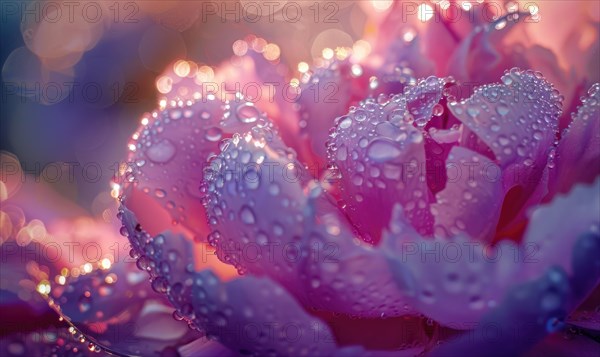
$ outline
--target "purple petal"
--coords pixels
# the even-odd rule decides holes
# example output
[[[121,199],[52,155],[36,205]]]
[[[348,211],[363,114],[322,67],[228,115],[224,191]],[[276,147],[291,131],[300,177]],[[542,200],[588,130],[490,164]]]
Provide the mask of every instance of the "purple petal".
[[[497,223],[500,216],[501,203],[503,196],[502,183],[500,179],[491,179],[486,175],[489,169],[495,172],[500,172],[499,167],[485,156],[476,153],[468,149],[454,146],[451,150],[446,163],[448,180],[444,189],[436,195],[436,203],[431,205],[431,209],[434,213],[435,223],[435,236],[440,237],[447,237],[465,233],[476,240],[487,241],[494,237]]]
[[[265,128],[256,128],[242,136],[236,135],[225,144],[222,153],[213,159],[208,167],[206,179],[206,209],[212,232],[209,236],[209,243],[217,248],[217,254],[223,262],[233,265],[242,273],[247,271],[256,274],[268,274],[276,280],[293,289],[299,274],[298,268],[302,246],[300,240],[303,234],[302,210],[307,202],[302,186],[310,177],[293,153],[276,134]]]
[[[210,270],[195,272],[193,267],[192,250],[185,238],[166,233],[153,238],[141,228],[134,215],[122,206],[121,215],[125,229],[138,257],[138,266],[148,271],[152,278],[155,289],[166,294],[171,302],[177,309],[176,318],[186,320],[193,328],[203,330],[210,338],[214,338],[227,347],[242,354],[249,354],[265,355],[271,353],[279,355],[330,355],[336,348],[335,342],[327,325],[305,313],[301,306],[282,288],[267,278],[250,277],[238,278],[228,282],[223,282]]]
[[[589,232],[597,234],[600,230],[600,177],[592,185],[576,185],[568,194],[556,196],[549,204],[538,207],[531,213],[529,225],[522,244],[529,248],[528,260],[535,264],[525,264],[521,275],[531,278],[539,277],[546,270],[552,266],[558,265],[571,274],[573,264],[572,255],[564,252],[571,252],[578,238],[583,234]]]
[[[548,159],[554,142],[558,125],[558,117],[561,112],[561,99],[557,91],[538,73],[513,68],[502,77],[503,84],[493,84],[479,87],[471,97],[459,103],[451,103],[448,109],[467,127],[460,144],[487,157],[492,151],[495,160],[503,171],[491,174],[502,180],[504,193],[514,189],[512,194],[504,204],[506,211],[502,214],[498,229],[508,231],[525,219],[526,209],[532,205],[539,203],[544,192],[544,188],[539,186],[544,184]],[[477,140],[472,140],[472,134],[477,135]]]

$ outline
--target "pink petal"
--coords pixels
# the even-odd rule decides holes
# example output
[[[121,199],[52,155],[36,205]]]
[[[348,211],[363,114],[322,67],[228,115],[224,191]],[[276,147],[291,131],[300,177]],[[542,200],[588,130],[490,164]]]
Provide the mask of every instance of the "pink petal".
[[[538,207],[532,212],[529,225],[522,244],[529,247],[529,258],[536,262],[535,264],[525,264],[522,275],[531,278],[538,277],[544,271],[554,265],[558,265],[571,274],[573,262],[571,254],[565,254],[565,252],[571,252],[576,241],[583,234],[589,232],[597,234],[600,230],[600,178],[597,178],[591,185],[576,185],[567,194],[555,196],[549,204]]]
[[[514,263],[509,253],[518,250],[511,242],[504,242],[499,246],[494,248],[462,236],[447,238],[423,239],[408,225],[402,209],[398,206],[390,223],[390,230],[384,235],[384,244],[389,252],[390,262],[397,282],[409,301],[418,311],[444,325],[456,329],[469,329],[468,323],[478,321],[481,316],[496,305],[512,281],[512,275],[518,271],[518,265]]]
[[[302,245],[303,223],[302,211],[306,203],[306,197],[302,186],[311,176],[296,159],[293,153],[276,134],[265,128],[256,128],[242,136],[236,135],[226,143],[220,155],[212,160],[207,170],[206,199],[206,210],[212,231],[208,238],[210,244],[216,247],[218,256],[223,262],[233,265],[242,273],[247,271],[256,274],[267,274],[292,289],[297,289],[298,269]]]
[[[129,192],[126,199],[130,208],[134,208],[141,218],[145,212],[156,217],[156,207],[152,207],[154,201],[164,209],[175,224],[180,224],[190,229],[203,238],[207,231],[204,219],[194,219],[205,215],[200,201],[201,193],[199,189],[206,160],[210,154],[218,151],[219,141],[235,132],[249,127],[262,118],[263,114],[253,106],[244,104],[241,100],[229,102],[224,109],[222,103],[209,96],[187,106],[169,108],[146,117],[147,124],[141,126],[130,144],[129,166],[125,175],[126,183],[132,183],[131,188],[134,192]],[[158,233],[170,225],[159,225],[153,228],[149,222],[147,225],[153,233]],[[152,222],[153,218],[146,220]]]
[[[350,63],[346,62],[333,62],[325,68],[317,68],[300,87],[301,93],[297,100],[299,107],[299,118],[303,136],[310,145],[312,150],[318,159],[321,166],[325,165],[326,151],[325,142],[327,141],[329,129],[333,126],[334,119],[344,114],[352,103],[365,96],[368,90],[363,78],[359,75],[353,74]],[[319,168],[323,170],[324,166]]]

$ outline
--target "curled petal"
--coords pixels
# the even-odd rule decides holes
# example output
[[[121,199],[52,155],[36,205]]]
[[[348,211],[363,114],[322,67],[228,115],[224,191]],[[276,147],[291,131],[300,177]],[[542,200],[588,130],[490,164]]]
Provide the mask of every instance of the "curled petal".
[[[507,232],[514,231],[516,226],[520,225],[525,218],[527,208],[540,202],[545,193],[544,186],[545,182],[548,159],[554,144],[558,123],[558,117],[561,112],[561,97],[541,75],[532,71],[522,71],[514,67],[502,77],[502,84],[485,85],[477,88],[471,97],[461,102],[450,103],[450,110],[465,126],[461,140],[461,145],[497,161],[502,171],[495,174],[497,179],[501,179],[504,192],[508,194],[503,205],[505,209],[502,213],[498,227],[499,231]]]
[[[320,187],[316,186],[311,189],[309,204],[305,211],[307,227],[304,233],[306,245],[309,252],[307,258],[303,260],[303,272],[308,278],[306,286],[311,305],[321,310],[341,313],[357,317],[367,317],[398,316],[414,313],[413,309],[406,304],[406,300],[393,281],[393,277],[382,250],[370,246],[355,238],[350,225],[338,211],[335,204]]]
[[[550,326],[559,319],[564,317],[568,305],[570,292],[569,281],[564,270],[557,268],[551,268],[542,276],[537,279],[522,285],[514,287],[498,307],[477,322],[473,321],[476,327],[474,330],[444,344],[432,352],[432,356],[464,355],[472,351],[485,351],[485,355],[494,356],[521,355],[548,334]],[[489,331],[493,329],[494,335],[490,336]]]
[[[503,169],[513,166],[522,166],[529,167],[533,165],[544,167],[547,160],[547,151],[553,144],[557,128],[557,118],[561,111],[561,102],[558,94],[553,89],[551,84],[544,80],[539,73],[521,71],[514,67],[502,77],[503,84],[484,85],[476,89],[474,94],[465,101],[450,103],[450,110],[458,119],[492,150],[496,160]],[[473,147],[473,149],[485,155],[485,148]]]
[[[505,295],[508,288],[513,285],[538,279],[550,269],[557,267],[569,275],[573,289],[571,300],[583,298],[596,281],[597,277],[591,277],[583,271],[592,272],[597,261],[585,254],[579,245],[590,246],[584,238],[589,233],[597,235],[600,227],[600,178],[591,186],[577,186],[566,196],[559,196],[548,205],[536,209],[531,215],[529,228],[522,243],[517,247],[510,241],[502,241],[494,247],[463,238],[424,240],[407,224],[401,209],[396,209],[389,229],[384,236],[384,245],[387,249],[397,282],[412,304],[420,311],[443,324],[457,328],[467,323],[477,321],[488,311],[492,310]],[[589,261],[584,268],[578,266],[573,257],[581,257],[582,261]],[[444,308],[452,300],[453,309]],[[458,327],[451,324],[461,323]],[[444,301],[443,305],[437,302]]]
[[[346,62],[335,62],[324,68],[315,70],[300,87],[300,94],[296,101],[299,106],[299,117],[302,133],[309,141],[314,154],[320,159],[320,164],[325,163],[326,151],[325,143],[328,137],[328,131],[333,125],[334,119],[344,114],[352,102],[362,97],[366,91],[366,86],[359,85],[357,75],[353,74],[350,64]]]
[[[518,271],[518,267],[513,260],[512,253],[519,250],[509,241],[495,248],[464,237],[444,238],[436,238],[432,240],[421,239],[411,227],[406,225],[406,220],[401,209],[396,208],[390,229],[384,236],[384,244],[388,250],[389,259],[396,280],[409,302],[420,312],[444,325],[460,330],[472,328],[467,324],[476,321],[498,303],[497,298],[503,296],[511,279],[511,275]],[[453,306],[452,310],[446,307]]]

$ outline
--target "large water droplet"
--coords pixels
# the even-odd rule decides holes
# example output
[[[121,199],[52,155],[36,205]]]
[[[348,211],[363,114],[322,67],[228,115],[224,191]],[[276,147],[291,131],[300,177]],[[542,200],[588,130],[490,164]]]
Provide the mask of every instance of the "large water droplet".
[[[240,218],[244,224],[254,224],[256,221],[255,216],[253,211],[250,207],[246,206],[243,206],[240,211]]]
[[[211,127],[206,131],[205,136],[206,140],[213,142],[219,141],[222,137],[222,131],[220,128],[216,127]]]
[[[508,114],[510,110],[510,109],[507,104],[501,103],[496,107],[496,111],[499,115],[504,116]]]
[[[251,103],[246,103],[244,104],[239,106],[236,110],[237,116],[240,121],[244,123],[251,123],[255,122],[258,118],[260,114],[259,110]]]
[[[367,149],[367,154],[371,160],[382,162],[394,159],[400,156],[401,152],[394,143],[387,140],[381,139],[374,139],[369,145]]]
[[[163,140],[151,146],[146,150],[146,154],[150,160],[156,163],[166,163],[170,161],[174,156],[176,152],[176,147],[171,141],[167,139],[163,139]]]

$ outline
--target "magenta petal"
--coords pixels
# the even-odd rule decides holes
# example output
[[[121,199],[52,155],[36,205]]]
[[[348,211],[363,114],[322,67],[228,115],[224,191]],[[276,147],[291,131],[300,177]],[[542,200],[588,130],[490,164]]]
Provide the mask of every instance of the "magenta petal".
[[[500,214],[501,205],[503,196],[502,183],[500,179],[491,179],[487,176],[487,172],[490,168],[495,172],[500,172],[499,167],[485,156],[476,153],[468,149],[460,147],[452,147],[446,163],[448,180],[445,188],[436,195],[437,202],[431,205],[431,209],[434,214],[435,222],[434,232],[437,237],[448,237],[463,233],[477,240],[488,241],[494,237],[496,227]]]
[[[336,343],[327,325],[320,320],[305,313],[300,305],[282,288],[267,278],[248,277],[235,279],[226,283],[221,282],[210,270],[194,274],[192,305],[197,318],[205,327],[209,336],[215,338],[221,343],[240,354],[306,356],[322,356],[331,354],[336,348]]]
[[[424,240],[408,225],[401,209],[396,209],[388,230],[384,237],[384,244],[397,282],[408,300],[417,310],[443,324],[453,328],[466,329],[468,324],[479,320],[487,311],[491,311],[504,297],[511,286],[540,278],[551,268],[558,267],[573,276],[573,253],[577,240],[584,234],[590,232],[596,234],[600,229],[600,178],[591,186],[576,186],[567,196],[558,196],[549,204],[536,209],[531,215],[530,223],[523,242],[517,247],[510,241],[502,241],[494,246],[460,237],[445,239]]]
[[[440,101],[445,80],[432,77],[421,81],[415,86],[408,87],[403,94],[393,96],[391,100],[379,103],[371,99],[361,102],[358,108],[353,109],[346,115],[336,119],[336,126],[327,144],[329,160],[339,171],[341,178],[341,187],[347,213],[366,241],[377,242],[381,235],[381,230],[388,224],[392,208],[396,202],[402,204],[410,220],[423,235],[431,231],[432,218],[428,208],[429,192],[423,173],[426,164],[424,137],[419,127],[424,127],[432,117],[433,107]]]
[[[487,156],[491,153],[503,172],[489,172],[489,177],[502,180],[503,189],[506,194],[514,188],[504,205],[508,211],[502,216],[498,227],[499,231],[515,231],[510,227],[519,224],[525,217],[527,208],[540,202],[545,192],[546,168],[554,143],[558,126],[558,117],[561,112],[561,98],[556,90],[538,73],[513,68],[502,77],[502,84],[485,85],[477,88],[471,97],[459,103],[451,103],[449,108],[465,127],[461,141],[461,145]]]
[[[326,153],[325,143],[328,138],[328,131],[333,125],[334,119],[344,114],[352,102],[357,96],[354,92],[358,91],[361,98],[367,91],[366,86],[360,87],[357,83],[359,79],[353,75],[348,62],[334,62],[326,68],[317,68],[300,87],[300,95],[297,100],[299,107],[299,117],[302,133],[309,141],[314,154],[321,160],[320,164],[325,163]]]
[[[600,84],[597,83],[589,89],[587,97],[583,99],[583,103],[573,115],[572,122],[564,132],[557,148],[556,167],[551,173],[552,180],[551,189],[555,192],[568,192],[576,182],[592,182],[600,173]]]
[[[384,253],[381,249],[371,247],[355,237],[349,224],[326,193],[317,185],[310,189],[310,201],[305,211],[307,228],[305,232],[308,255],[303,261],[303,272],[307,277],[306,286],[311,306],[326,311],[367,318],[387,316],[399,316],[414,313],[413,309],[406,304],[406,300],[394,282],[392,274]]]

